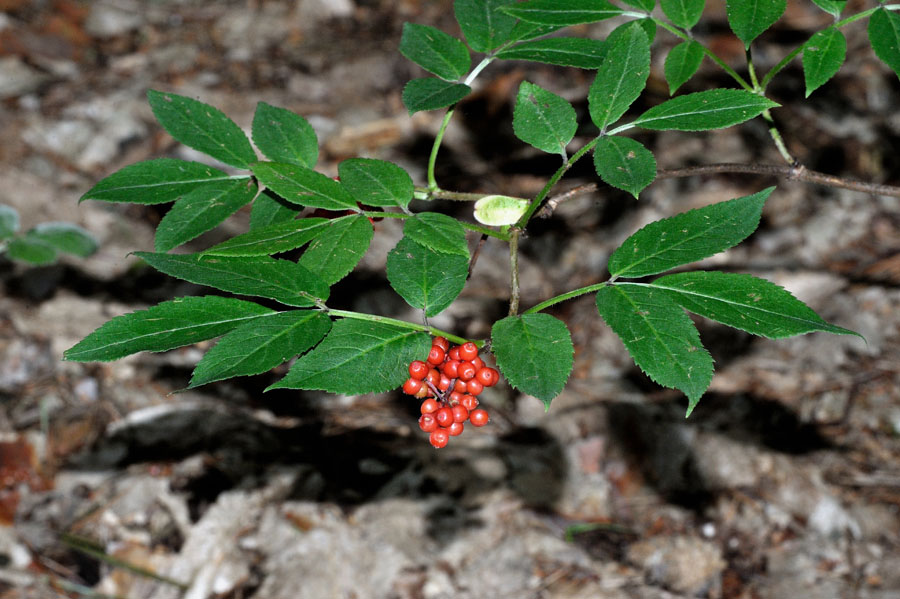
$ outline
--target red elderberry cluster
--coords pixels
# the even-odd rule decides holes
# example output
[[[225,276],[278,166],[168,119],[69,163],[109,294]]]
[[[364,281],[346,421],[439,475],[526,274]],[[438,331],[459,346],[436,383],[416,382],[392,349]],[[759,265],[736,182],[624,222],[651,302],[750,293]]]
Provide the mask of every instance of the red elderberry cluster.
[[[457,436],[462,433],[466,421],[477,427],[483,426],[489,422],[489,415],[484,409],[478,408],[479,402],[476,396],[486,387],[494,386],[501,377],[496,369],[486,366],[478,356],[478,348],[472,341],[451,348],[446,338],[436,336],[426,361],[414,360],[409,366],[410,377],[402,386],[403,391],[422,400],[419,427],[430,435],[430,442],[436,448],[446,447],[451,436]]]

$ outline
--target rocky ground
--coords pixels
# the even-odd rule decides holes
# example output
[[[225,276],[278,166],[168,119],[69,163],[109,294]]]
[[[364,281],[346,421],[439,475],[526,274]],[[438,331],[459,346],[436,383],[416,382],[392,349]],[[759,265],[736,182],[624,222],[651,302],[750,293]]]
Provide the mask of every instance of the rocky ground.
[[[418,71],[395,51],[404,20],[430,24],[455,33],[449,0],[141,1],[3,0],[0,4],[0,202],[17,208],[24,228],[50,220],[75,221],[101,240],[95,256],[36,269],[0,259],[0,598],[99,597],[136,598],[620,598],[707,597],[785,599],[900,598],[900,199],[779,180],[758,232],[740,247],[706,262],[720,269],[756,273],[789,288],[831,322],[861,332],[867,340],[816,334],[780,341],[757,339],[703,321],[697,324],[718,365],[712,387],[688,421],[682,395],[656,387],[637,371],[588,298],[562,303],[555,312],[572,330],[577,359],[571,381],[546,414],[541,403],[501,386],[488,396],[493,425],[463,435],[442,451],[433,450],[415,426],[415,407],[397,393],[356,397],[280,391],[262,394],[268,377],[218,383],[180,394],[203,348],[136,356],[109,364],[63,363],[62,352],[112,316],[199,290],[142,269],[128,252],[151,249],[153,229],[163,213],[155,208],[76,201],[97,179],[132,162],[159,156],[199,159],[156,126],[144,96],[148,88],[174,91],[216,105],[246,128],[259,100],[289,108],[309,118],[323,143],[320,168],[331,175],[340,160],[360,154],[403,164],[420,184],[439,113],[405,114],[399,91]],[[859,22],[847,28],[850,59],[836,78],[804,102],[802,74],[796,62],[774,83],[775,115],[792,152],[811,169],[900,186],[900,81],[872,56]],[[776,181],[765,177],[727,175],[659,180],[636,201],[606,188],[564,204],[523,241],[523,305],[603,279],[606,258],[622,239],[650,220],[755,191]],[[584,122],[590,73],[522,63],[492,66],[448,133],[438,174],[444,188],[526,195],[537,192],[556,163],[515,141],[510,124],[515,89],[524,77],[574,100]],[[713,162],[780,162],[761,122],[707,134],[641,134],[664,169]],[[487,243],[465,294],[434,324],[479,338],[505,309],[506,266],[503,247]],[[332,293],[358,309],[416,320],[383,280],[384,259],[400,232],[388,221],[378,223],[372,251],[356,272]],[[791,2],[788,14],[756,48],[763,71],[829,19],[810,2]],[[723,2],[709,1],[709,18],[697,33],[738,68],[743,52],[726,30]],[[654,104],[666,97],[660,51],[642,104]],[[729,84],[709,63],[684,92]],[[588,164],[567,175],[563,188],[595,180]],[[600,38],[609,28],[604,24],[576,31]],[[247,222],[241,213],[224,227],[233,234]],[[196,240],[200,248],[221,237],[221,231]],[[660,49],[675,42],[661,32]],[[463,215],[458,205],[436,206]]]

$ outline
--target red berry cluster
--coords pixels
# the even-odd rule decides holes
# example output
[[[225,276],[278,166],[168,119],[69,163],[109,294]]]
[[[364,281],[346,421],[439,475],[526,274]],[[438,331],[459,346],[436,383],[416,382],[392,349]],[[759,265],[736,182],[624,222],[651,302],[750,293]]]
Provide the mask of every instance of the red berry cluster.
[[[430,443],[437,448],[446,447],[450,437],[461,434],[466,421],[477,427],[484,426],[489,420],[488,413],[483,409],[478,408],[479,402],[476,396],[486,387],[494,386],[501,377],[496,369],[486,366],[478,356],[478,348],[472,341],[451,348],[446,338],[436,336],[426,361],[414,360],[409,366],[410,377],[402,386],[403,391],[422,400],[419,426],[425,432],[430,433]]]

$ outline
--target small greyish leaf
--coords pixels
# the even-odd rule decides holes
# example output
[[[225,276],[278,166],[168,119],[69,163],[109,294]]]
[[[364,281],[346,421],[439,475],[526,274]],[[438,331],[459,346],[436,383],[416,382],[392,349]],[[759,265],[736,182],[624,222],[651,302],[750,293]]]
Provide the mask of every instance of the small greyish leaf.
[[[38,239],[26,237],[17,237],[8,241],[5,249],[7,256],[11,259],[27,263],[36,266],[51,264],[57,259],[58,254],[55,248],[43,241]]]
[[[252,146],[240,127],[218,109],[193,99],[175,94],[149,90],[147,94],[153,113],[161,125],[173,138],[189,147],[202,152],[226,164],[240,168],[248,168],[257,158]]]
[[[596,304],[601,317],[622,341],[626,349],[638,367],[654,381],[662,386],[679,389],[689,398],[688,416],[712,381],[713,360],[702,345],[696,328],[688,315],[670,297],[665,291],[641,286],[623,284],[605,286],[596,294]]]
[[[614,278],[634,278],[660,273],[675,267],[706,258],[736,245],[750,235],[758,226],[763,206],[774,187],[770,187],[754,194],[696,209],[648,224],[625,240],[611,255],[608,262],[609,271]]]
[[[531,0],[503,7],[502,11],[524,21],[543,25],[556,26],[568,26],[595,22],[621,15],[625,11],[604,0]]]
[[[498,47],[507,41],[516,23],[516,19],[500,11],[500,7],[510,4],[515,0],[455,0],[454,5],[455,16],[469,45],[473,50],[486,53]]]
[[[179,246],[216,227],[242,207],[252,201],[259,189],[249,179],[224,182],[214,186],[204,186],[187,193],[175,203],[158,225],[155,237],[155,250],[161,252],[166,252]]]
[[[840,14],[846,6],[847,0],[813,0],[814,5],[815,4],[824,11],[830,13],[837,19],[840,15]]]
[[[420,244],[440,253],[453,254],[469,257],[468,246],[465,229],[456,219],[443,214],[432,212],[421,212],[407,220],[404,226],[404,234]]]
[[[85,258],[95,253],[99,245],[98,241],[87,230],[67,222],[49,222],[38,224],[26,233],[26,238],[42,242],[61,252]]]
[[[367,250],[374,233],[372,223],[364,215],[354,215],[331,220],[321,233],[315,236],[310,245],[297,263],[319,276],[327,285],[332,285],[346,276],[359,262]]]
[[[868,36],[872,47],[877,57],[888,66],[900,77],[900,15],[881,7],[872,14],[868,26]]]
[[[489,195],[481,198],[475,202],[473,216],[480,223],[491,226],[514,225],[525,213],[531,201],[520,198],[498,195]]]
[[[245,376],[263,373],[306,351],[317,344],[331,329],[331,320],[325,313],[315,310],[293,310],[257,318],[236,328],[226,335],[204,355],[193,372],[189,388],[237,376]]]
[[[449,82],[430,77],[410,80],[406,85],[402,93],[402,101],[411,116],[417,112],[437,109],[447,107],[457,103],[472,91],[468,85]]]
[[[291,111],[262,102],[257,104],[252,126],[252,139],[261,152],[272,161],[277,162],[299,164],[308,168],[314,168],[318,158],[318,140],[315,131],[305,118]]]
[[[64,360],[81,362],[102,361],[112,361],[141,351],[160,352],[210,339],[224,334],[238,326],[275,312],[253,302],[215,296],[186,297],[164,302],[144,310],[140,310],[111,319],[64,353]]]
[[[354,199],[340,183],[320,173],[299,165],[282,163],[260,162],[252,166],[253,173],[263,184],[281,197],[290,202],[305,206],[330,210],[347,210],[360,211]]]
[[[818,331],[840,334],[859,335],[854,332],[828,323],[788,291],[772,282],[745,274],[697,271],[668,275],[655,280],[651,285],[671,292],[673,301],[685,309],[696,314],[755,335],[776,339]]]
[[[278,260],[267,257],[245,257],[211,256],[203,254],[173,254],[137,252],[136,255],[161,272],[183,280],[237,294],[270,298],[289,306],[309,307],[315,304],[315,299],[326,300],[330,290],[327,285],[317,276],[298,264],[287,260]]]
[[[572,37],[557,37],[523,42],[502,50],[496,54],[497,58],[508,60],[521,60],[586,69],[596,69],[601,65],[605,56],[605,43],[601,40]]]
[[[802,62],[804,73],[807,98],[816,89],[825,83],[837,73],[844,61],[846,55],[847,43],[843,34],[835,28],[831,27],[813,35],[808,42],[804,45]]]
[[[270,386],[267,390],[281,388],[324,390],[331,393],[356,394],[383,392],[398,388],[408,376],[409,362],[426,358],[432,341],[425,333],[389,324],[351,319],[341,319],[334,322],[330,332],[318,346],[297,360],[283,379]]]
[[[691,29],[699,20],[702,14],[706,0],[660,0],[661,7],[665,15],[677,26],[687,29]]]
[[[664,74],[669,86],[670,94],[674,94],[676,90],[695,74],[702,62],[704,55],[703,47],[695,41],[689,40],[678,44],[670,50],[665,60],[664,69]]]
[[[598,143],[594,152],[594,163],[598,174],[604,182],[615,187],[631,193],[636,199],[641,191],[653,182],[656,176],[656,162],[652,153],[640,143],[633,139],[616,136],[605,136]]]
[[[246,233],[233,237],[202,252],[203,254],[225,256],[268,256],[292,250],[301,247],[326,230],[332,220],[324,218],[312,217],[303,219],[277,223],[269,226],[252,229]]]
[[[509,316],[494,323],[491,333],[491,347],[500,370],[512,386],[522,392],[542,400],[548,410],[552,401],[562,390],[574,365],[574,350],[569,331],[563,322],[547,314],[535,313],[516,316]]]
[[[404,169],[392,163],[380,160],[363,158],[353,158],[341,162],[338,167],[339,176],[342,184],[359,203],[369,206],[406,208],[413,197],[414,187],[412,179]]]
[[[100,181],[81,197],[78,201],[93,200],[147,204],[155,204],[175,201],[186,193],[203,185],[215,185],[233,179],[222,171],[200,163],[166,158],[161,158],[135,163],[115,172]]]
[[[462,256],[436,252],[413,241],[407,237],[403,237],[387,256],[387,276],[392,288],[412,307],[424,310],[426,317],[434,316],[449,306],[464,288],[468,271],[468,260]]]
[[[650,70],[650,48],[647,36],[640,24],[632,21],[627,27],[621,27],[614,31],[606,40],[606,56],[588,93],[589,110],[592,121],[601,131],[621,117],[644,89]]]
[[[715,89],[676,97],[666,101],[648,110],[636,119],[632,124],[646,129],[659,130],[699,131],[724,128],[744,122],[757,116],[767,109],[780,105],[750,91],[734,89]]]
[[[440,30],[430,26],[411,23],[404,23],[399,49],[401,54],[427,71],[445,80],[456,81],[466,74],[471,65],[471,58],[465,45],[459,40]]]
[[[288,202],[270,190],[265,189],[256,197],[251,208],[250,219],[250,230],[266,227],[275,224],[290,221],[296,218],[303,207]]]
[[[749,48],[751,42],[775,23],[785,11],[787,4],[786,0],[726,0],[726,8],[729,25],[737,37],[744,42],[745,48]]]
[[[0,204],[0,240],[6,239],[14,234],[18,231],[20,225],[18,212],[10,206]]]
[[[563,98],[524,80],[519,88],[513,116],[513,127],[515,135],[521,140],[542,151],[566,156],[566,147],[575,135],[577,127],[576,112],[570,103]]]
[[[649,13],[654,9],[655,5],[655,0],[623,0],[624,3],[648,12]]]

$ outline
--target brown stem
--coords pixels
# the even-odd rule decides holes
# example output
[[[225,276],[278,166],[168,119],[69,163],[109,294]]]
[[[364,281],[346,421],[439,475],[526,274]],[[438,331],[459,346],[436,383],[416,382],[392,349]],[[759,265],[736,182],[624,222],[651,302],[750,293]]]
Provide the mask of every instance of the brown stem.
[[[480,254],[482,248],[485,242],[488,237],[486,234],[482,234],[476,247],[473,253],[469,264],[467,278],[466,276],[467,281],[471,276],[478,258]]]
[[[509,230],[510,268],[510,284],[511,292],[509,312],[509,316],[515,316],[518,312],[520,296],[518,265],[518,243],[520,230],[514,227]]]

